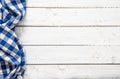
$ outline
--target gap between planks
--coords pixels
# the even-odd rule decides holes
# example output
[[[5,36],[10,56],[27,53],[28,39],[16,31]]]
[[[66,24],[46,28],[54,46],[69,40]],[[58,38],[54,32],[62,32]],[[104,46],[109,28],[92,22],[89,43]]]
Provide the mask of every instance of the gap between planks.
[[[98,8],[96,7],[105,8],[109,8],[120,7],[119,2],[120,4],[120,1],[118,0],[98,0],[100,1],[96,0],[98,1],[94,0],[75,0],[77,1],[71,0],[50,0],[52,1],[46,0],[27,0],[27,7],[49,7],[47,8],[52,7],[53,7],[57,8],[55,7],[59,8],[63,7],[67,8],[65,7],[70,8],[68,7],[73,8],[75,7],[78,8],[84,7],[82,8],[86,7],[84,8],[89,7],[87,8],[93,7],[94,9],[94,7]]]
[[[39,26],[27,25],[18,25],[15,27],[66,27],[70,28],[74,27],[78,28],[76,27],[120,27],[120,25],[86,25],[74,26]]]
[[[97,8],[95,9],[100,8],[102,8],[100,9],[105,8],[120,8],[120,7],[26,7],[29,8],[45,8],[54,9],[58,8],[56,9],[91,9],[94,8],[92,9]]]
[[[45,64],[25,64],[28,65],[120,65],[120,63],[45,63],[47,64],[43,63]]]

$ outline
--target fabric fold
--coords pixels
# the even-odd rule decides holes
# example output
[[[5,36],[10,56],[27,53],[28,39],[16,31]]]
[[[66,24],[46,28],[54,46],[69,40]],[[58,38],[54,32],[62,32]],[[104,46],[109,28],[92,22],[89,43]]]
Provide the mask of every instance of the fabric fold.
[[[24,0],[0,0],[0,79],[23,79],[23,77],[25,70],[25,57],[23,48],[14,30],[15,29],[15,25],[20,22],[23,18],[25,14],[26,8],[26,1]]]

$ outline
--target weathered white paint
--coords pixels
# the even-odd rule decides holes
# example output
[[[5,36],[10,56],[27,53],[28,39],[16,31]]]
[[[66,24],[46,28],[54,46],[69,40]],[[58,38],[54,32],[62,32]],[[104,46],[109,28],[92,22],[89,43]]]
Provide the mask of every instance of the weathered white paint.
[[[89,7],[87,8],[92,7],[120,7],[120,0],[27,0],[27,6],[30,7]]]
[[[27,64],[81,64],[86,63],[86,64],[88,63],[93,64],[91,63],[98,64],[105,63],[103,64],[110,63],[120,63],[120,46],[24,46],[24,47],[26,51],[27,60]]]
[[[120,48],[120,0],[27,0],[27,13],[24,21],[18,24],[22,26],[23,27],[17,27],[17,34],[25,48],[27,64],[27,69],[25,79],[120,79],[120,65],[117,64],[120,63],[120,52],[119,54]],[[63,65],[55,65],[57,64],[65,64]],[[89,27],[91,26],[96,26],[94,27]],[[111,65],[109,64],[114,64],[115,65]],[[90,64],[94,64],[95,65],[90,65]],[[104,64],[105,65],[100,65],[100,64]],[[51,26],[53,27],[48,27]]]
[[[93,26],[91,25],[95,26],[99,25],[103,26],[107,26],[111,25],[109,26],[116,25],[120,25],[120,9],[118,8],[106,8],[100,9],[102,8],[98,9],[95,8],[91,9],[58,9],[42,8],[28,8],[27,11],[26,17],[24,21],[18,25],[31,26]]]
[[[20,39],[24,45],[120,45],[120,27],[70,27],[72,28],[66,27],[18,27],[16,30],[18,35]]]
[[[120,65],[29,65],[28,67],[27,65],[27,70],[26,74],[25,79],[120,79]]]

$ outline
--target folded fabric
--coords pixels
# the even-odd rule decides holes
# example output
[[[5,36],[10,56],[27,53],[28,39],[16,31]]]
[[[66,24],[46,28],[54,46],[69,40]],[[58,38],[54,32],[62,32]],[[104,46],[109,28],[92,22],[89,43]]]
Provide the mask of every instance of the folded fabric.
[[[26,1],[24,0],[0,0],[0,79],[23,79],[23,77],[25,70],[25,57],[24,53],[23,48],[20,43],[18,38],[17,37],[17,36],[14,31],[15,27],[15,26],[18,22],[22,20],[23,16],[25,15],[26,5]]]

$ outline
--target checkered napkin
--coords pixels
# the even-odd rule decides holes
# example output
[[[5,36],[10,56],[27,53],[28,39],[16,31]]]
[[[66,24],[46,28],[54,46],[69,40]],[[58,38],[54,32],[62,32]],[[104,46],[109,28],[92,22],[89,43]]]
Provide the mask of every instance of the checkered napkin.
[[[20,43],[18,38],[17,37],[17,36],[14,31],[15,27],[16,24],[20,21],[21,21],[25,13],[26,6],[24,5],[26,5],[25,0],[0,0],[0,79],[23,79],[23,77],[25,69],[25,62],[23,49]]]

